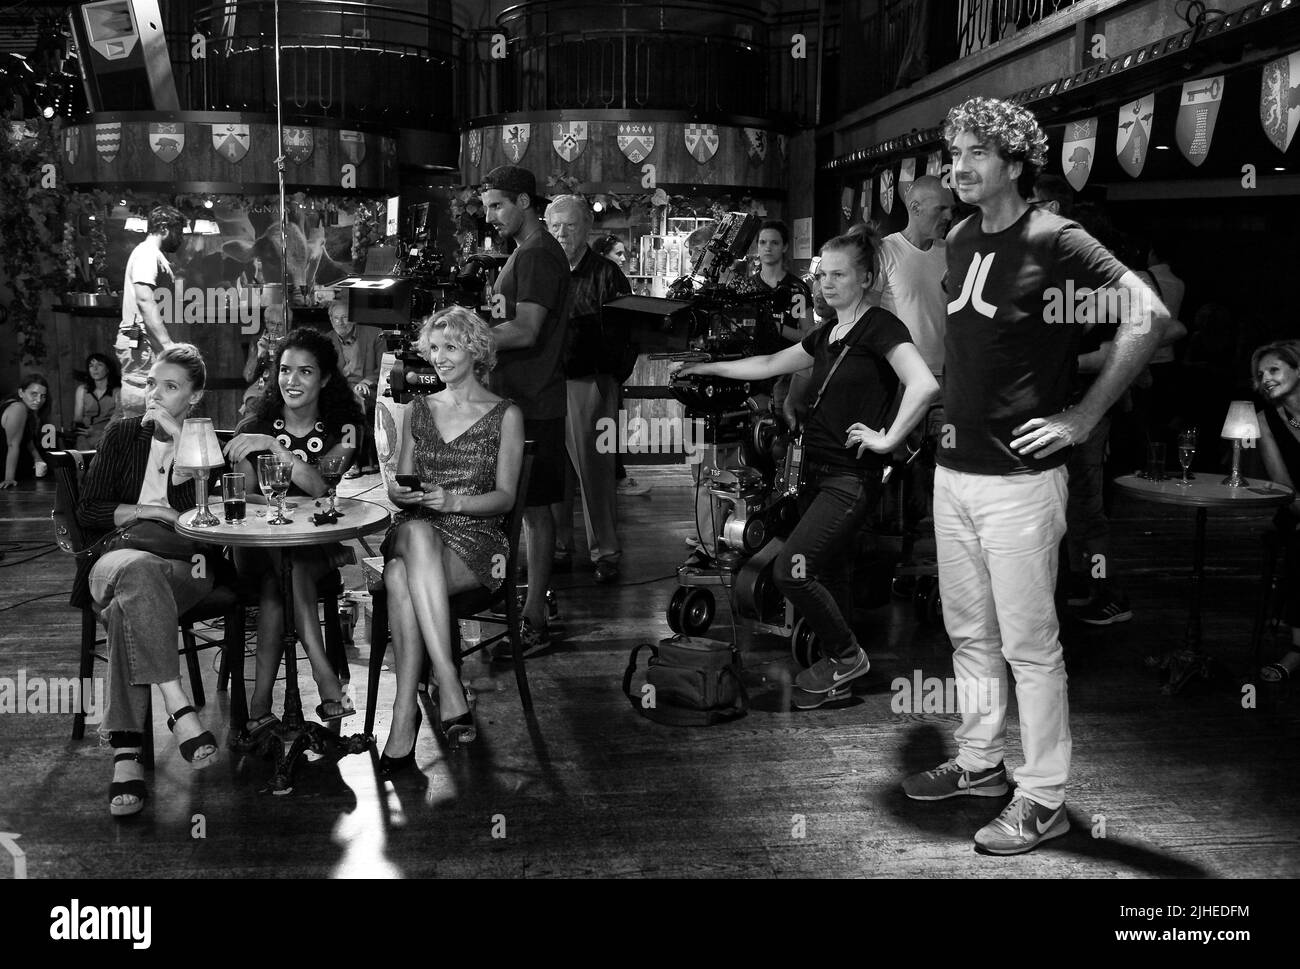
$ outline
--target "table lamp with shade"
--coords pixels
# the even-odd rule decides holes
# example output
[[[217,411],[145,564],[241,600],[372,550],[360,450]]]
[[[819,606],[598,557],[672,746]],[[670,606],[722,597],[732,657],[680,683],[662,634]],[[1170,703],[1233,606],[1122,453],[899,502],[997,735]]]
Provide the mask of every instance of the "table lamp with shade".
[[[211,419],[205,418],[191,418],[184,421],[177,445],[174,462],[176,469],[195,472],[197,504],[197,513],[191,524],[196,527],[216,527],[221,521],[209,511],[207,503],[208,471],[225,466],[225,459]]]
[[[1261,434],[1254,405],[1249,401],[1232,401],[1220,437],[1233,440],[1233,453],[1231,474],[1223,480],[1222,484],[1232,488],[1248,486],[1249,482],[1240,475],[1240,463],[1243,441],[1256,441]]]

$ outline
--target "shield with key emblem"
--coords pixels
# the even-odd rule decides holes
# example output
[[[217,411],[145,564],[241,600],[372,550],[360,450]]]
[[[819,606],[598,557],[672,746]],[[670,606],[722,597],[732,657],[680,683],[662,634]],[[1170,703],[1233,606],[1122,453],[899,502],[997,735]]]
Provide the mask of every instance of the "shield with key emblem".
[[[183,150],[185,139],[184,127],[182,123],[149,123],[148,128],[148,140],[153,153],[162,161],[169,164],[175,160]]]

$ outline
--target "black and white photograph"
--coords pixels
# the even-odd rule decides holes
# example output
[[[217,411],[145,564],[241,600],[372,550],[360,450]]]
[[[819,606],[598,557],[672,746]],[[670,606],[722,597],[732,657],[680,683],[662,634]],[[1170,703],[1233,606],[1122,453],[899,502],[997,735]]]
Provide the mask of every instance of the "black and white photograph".
[[[883,946],[913,956],[984,881],[1006,909],[1075,911],[1079,952],[1163,941],[1229,955],[1286,922],[1276,883],[1300,877],[1300,325],[1293,284],[1300,257],[1300,1],[1260,0],[8,0],[0,9],[0,894],[26,906],[4,943],[111,942],[91,951],[187,955],[217,905],[305,920],[332,903],[334,880],[491,880],[491,894],[438,900],[486,922],[609,906],[639,931],[659,921],[621,886],[654,881],[731,883],[677,897],[683,911],[722,896],[747,916],[775,908],[802,924],[824,902],[804,884],[769,895],[754,882],[886,880],[872,913],[909,933]],[[442,922],[385,887],[377,910]]]

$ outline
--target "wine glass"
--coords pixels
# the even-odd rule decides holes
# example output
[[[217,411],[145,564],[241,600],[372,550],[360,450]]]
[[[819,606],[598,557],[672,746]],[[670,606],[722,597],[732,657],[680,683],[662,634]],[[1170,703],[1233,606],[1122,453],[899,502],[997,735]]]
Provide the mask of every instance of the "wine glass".
[[[259,481],[269,483],[270,493],[277,503],[276,517],[267,519],[267,524],[275,526],[292,524],[292,520],[285,515],[284,500],[290,485],[292,466],[292,462],[282,462],[276,455],[260,455],[259,460]]]
[[[1188,473],[1196,452],[1197,440],[1197,428],[1188,428],[1179,434],[1179,460],[1183,470],[1182,478],[1177,484],[1181,487],[1191,487]]]
[[[256,511],[257,517],[262,518],[266,517],[272,496],[271,469],[276,464],[276,457],[270,453],[258,455],[257,460],[257,480],[259,489],[266,500],[268,508]]]
[[[342,517],[343,513],[338,511],[336,503],[336,489],[342,479],[344,459],[342,455],[327,455],[320,458],[318,464],[318,470],[329,489],[330,504],[328,514],[335,518]]]

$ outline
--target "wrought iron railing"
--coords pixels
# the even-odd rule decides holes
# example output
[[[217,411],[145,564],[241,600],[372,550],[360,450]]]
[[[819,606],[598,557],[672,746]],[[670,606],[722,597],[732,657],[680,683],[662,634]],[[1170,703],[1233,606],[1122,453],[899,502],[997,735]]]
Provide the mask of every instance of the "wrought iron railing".
[[[465,97],[457,87],[467,34],[450,21],[379,4],[330,0],[280,0],[281,78],[284,110],[293,114],[446,130],[458,120],[457,106]],[[186,106],[193,110],[241,110],[270,112],[275,109],[275,25],[273,0],[210,3],[197,12],[194,27],[206,40],[206,57],[193,59],[189,35],[169,38],[178,85]]]
[[[846,0],[843,17],[839,80],[841,95],[830,111],[847,112],[914,83],[933,72],[960,59],[986,49],[1028,27],[1074,5],[1072,0],[859,0]]]
[[[625,2],[593,3],[588,0],[536,0],[507,9],[497,18],[497,29],[478,36],[484,73],[471,92],[471,116],[527,110],[661,109],[768,118],[809,124],[814,122],[816,62],[821,53],[817,37],[818,11],[814,8],[771,20],[753,6],[731,2]],[[492,58],[488,52],[495,32],[507,37],[507,57]],[[802,57],[792,57],[792,34],[803,33]]]

